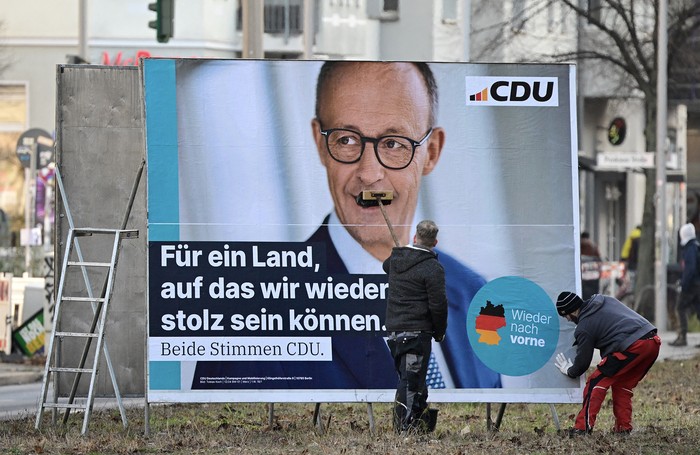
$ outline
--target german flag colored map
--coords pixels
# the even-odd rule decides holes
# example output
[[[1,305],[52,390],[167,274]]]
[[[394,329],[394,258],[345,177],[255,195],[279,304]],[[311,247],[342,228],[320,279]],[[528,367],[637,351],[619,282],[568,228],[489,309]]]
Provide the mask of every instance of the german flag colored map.
[[[478,342],[490,345],[498,345],[501,340],[501,336],[498,335],[497,330],[505,326],[506,325],[505,312],[503,305],[494,306],[491,301],[487,300],[486,307],[481,307],[479,315],[476,318],[476,331],[479,335]]]

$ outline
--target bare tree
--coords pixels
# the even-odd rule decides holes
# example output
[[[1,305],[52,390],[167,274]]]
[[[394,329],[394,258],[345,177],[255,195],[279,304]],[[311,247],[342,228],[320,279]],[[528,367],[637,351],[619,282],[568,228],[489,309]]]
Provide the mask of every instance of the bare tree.
[[[629,95],[642,97],[645,110],[645,134],[647,151],[656,151],[656,114],[658,38],[658,0],[513,0],[509,2],[482,2],[489,4],[477,7],[475,15],[482,14],[485,19],[480,21],[472,19],[472,23],[481,25],[472,32],[485,44],[479,51],[471,53],[479,59],[503,53],[503,49],[511,48],[507,56],[512,60],[563,62],[595,62],[595,65],[584,65],[587,70],[596,69],[608,81],[615,81],[617,89],[626,88]],[[691,77],[696,83],[700,67],[700,54],[693,49],[700,26],[700,2],[696,0],[669,0],[668,15],[668,83],[670,92],[684,85]],[[641,295],[642,290],[654,285],[656,169],[645,169],[646,183],[637,277],[636,298],[642,298],[640,312],[649,319],[654,317],[653,293],[648,292]],[[576,43],[566,42],[553,45],[552,28],[567,29],[573,22],[575,29],[570,34],[576,36]],[[509,4],[512,9],[498,11],[504,4]],[[537,40],[544,40],[543,50],[536,44]]]

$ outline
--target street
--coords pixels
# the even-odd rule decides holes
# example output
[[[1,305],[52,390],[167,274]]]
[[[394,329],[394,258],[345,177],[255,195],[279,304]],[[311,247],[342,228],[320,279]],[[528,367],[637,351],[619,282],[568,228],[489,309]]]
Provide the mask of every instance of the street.
[[[41,390],[41,382],[28,383],[28,384],[0,386],[0,421],[4,420],[21,418],[29,415],[32,419],[36,416]],[[117,403],[115,398],[96,398],[93,408],[95,410],[106,408],[117,408]],[[131,398],[123,398],[122,401],[125,407],[143,406],[143,397]],[[83,398],[79,398],[75,401],[80,402]]]
[[[27,384],[0,386],[0,420],[18,418],[26,416],[30,416],[35,417],[40,396],[41,386],[41,381]]]

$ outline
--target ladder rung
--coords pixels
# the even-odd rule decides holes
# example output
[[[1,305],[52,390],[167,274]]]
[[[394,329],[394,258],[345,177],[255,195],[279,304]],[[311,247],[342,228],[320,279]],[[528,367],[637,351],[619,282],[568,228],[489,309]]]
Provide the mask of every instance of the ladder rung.
[[[96,262],[74,261],[68,261],[67,265],[70,266],[76,266],[97,267],[110,267],[112,264],[109,262]]]
[[[104,298],[90,297],[65,297],[66,296],[62,297],[63,302],[64,301],[86,302],[104,302],[105,300]]]
[[[93,371],[92,369],[88,368],[81,368],[59,367],[50,367],[48,371],[55,372],[80,373],[92,373]]]
[[[78,237],[85,236],[90,236],[94,234],[110,234],[112,235],[119,234],[120,238],[138,238],[139,230],[134,229],[130,230],[116,229],[89,228],[88,228],[74,228],[74,236]]]
[[[60,408],[81,409],[86,409],[86,405],[82,404],[72,403],[73,404],[67,403],[45,403],[44,402],[43,407],[48,408]]]
[[[138,238],[139,236],[139,231],[137,230],[121,230],[120,233],[120,238],[123,239],[131,239]]]
[[[62,337],[82,337],[95,338],[99,335],[97,333],[77,332],[55,332],[55,336]]]

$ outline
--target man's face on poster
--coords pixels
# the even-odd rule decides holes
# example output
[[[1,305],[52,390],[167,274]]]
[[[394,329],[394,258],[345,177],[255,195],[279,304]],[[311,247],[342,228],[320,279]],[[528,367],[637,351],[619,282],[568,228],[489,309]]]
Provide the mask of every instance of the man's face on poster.
[[[395,170],[384,167],[378,160],[372,142],[366,142],[360,161],[349,164],[336,161],[329,154],[321,129],[342,128],[357,131],[363,136],[373,138],[390,135],[398,135],[420,141],[431,128],[431,105],[425,82],[416,67],[409,63],[396,63],[350,62],[339,65],[334,71],[319,97],[319,118],[312,120],[313,134],[321,161],[326,169],[329,186],[337,215],[350,234],[366,249],[377,256],[377,248],[394,246],[379,206],[365,207],[358,204],[357,198],[364,190],[393,191],[394,200],[385,208],[401,242],[407,242],[416,206],[422,176],[429,174],[437,163],[444,141],[444,130],[436,128],[424,144],[416,147],[413,159],[406,168]]]

